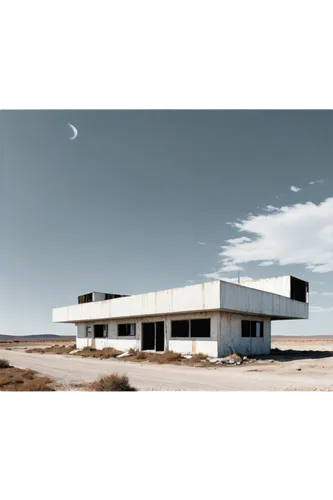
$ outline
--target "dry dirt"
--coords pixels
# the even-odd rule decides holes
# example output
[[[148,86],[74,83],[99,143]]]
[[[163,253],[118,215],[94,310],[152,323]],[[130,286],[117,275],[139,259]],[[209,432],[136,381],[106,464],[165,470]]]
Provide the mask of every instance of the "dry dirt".
[[[55,391],[53,380],[34,371],[29,369],[25,369],[17,368],[9,364],[7,366],[3,363],[7,360],[0,359],[0,391]]]
[[[127,375],[132,385],[140,390],[161,390],[220,391],[228,390],[237,391],[280,390],[284,391],[289,390],[333,391],[333,339],[321,338],[315,338],[273,338],[272,345],[273,350],[272,355],[249,364],[245,364],[238,366],[227,366],[207,368],[202,369],[182,366],[164,365],[157,365],[150,363],[140,363],[124,362],[115,359],[103,360],[65,355],[57,355],[29,354],[23,351],[27,347],[15,346],[10,351],[1,349],[0,357],[7,359],[17,367],[34,369],[41,373],[54,378],[62,384],[75,384],[89,382],[100,376],[116,372],[122,375]]]

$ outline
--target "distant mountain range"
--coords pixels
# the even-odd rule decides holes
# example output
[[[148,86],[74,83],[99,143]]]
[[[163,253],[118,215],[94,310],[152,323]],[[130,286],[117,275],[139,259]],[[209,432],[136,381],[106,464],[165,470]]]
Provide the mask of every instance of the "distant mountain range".
[[[4,340],[25,339],[34,339],[47,338],[45,339],[57,338],[61,339],[62,338],[75,338],[75,335],[66,335],[46,334],[41,334],[21,335],[10,335],[0,334],[0,340]]]

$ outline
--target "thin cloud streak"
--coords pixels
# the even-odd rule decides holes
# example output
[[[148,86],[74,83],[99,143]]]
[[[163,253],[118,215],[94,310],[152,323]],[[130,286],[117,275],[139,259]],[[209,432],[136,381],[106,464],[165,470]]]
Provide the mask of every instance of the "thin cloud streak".
[[[318,180],[309,182],[309,185],[320,184],[324,183],[324,180],[322,179]]]
[[[331,307],[313,306],[309,306],[311,307],[309,309],[311,313],[324,313],[333,311],[333,306]]]

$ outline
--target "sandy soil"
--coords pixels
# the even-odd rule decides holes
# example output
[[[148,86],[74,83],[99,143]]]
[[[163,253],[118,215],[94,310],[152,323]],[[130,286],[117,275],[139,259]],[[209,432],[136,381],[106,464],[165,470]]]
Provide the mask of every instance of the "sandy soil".
[[[36,339],[30,339],[22,341],[14,340],[16,341],[6,341],[0,340],[0,349],[9,349],[23,351],[28,348],[46,348],[57,344],[63,346],[71,345],[75,343],[75,337],[70,339],[48,339],[42,340]]]
[[[290,349],[297,350],[305,350],[328,351],[333,351],[333,335],[331,338],[321,337],[316,338],[298,337],[272,337],[272,348],[278,348],[282,350]]]
[[[27,354],[20,349],[14,348],[10,351],[1,349],[0,357],[8,359],[13,365],[22,368],[31,368],[39,372],[54,378],[60,382],[68,384],[76,384],[93,380],[101,375],[114,372],[128,375],[132,385],[141,390],[233,391],[284,391],[288,390],[333,391],[333,339],[308,339],[304,338],[295,338],[273,339],[272,347],[285,352],[274,352],[269,356],[251,363],[238,366],[226,366],[207,368],[196,368],[168,365],[158,365],[146,363],[133,363],[112,359],[108,360],[84,359],[71,356],[34,354]]]

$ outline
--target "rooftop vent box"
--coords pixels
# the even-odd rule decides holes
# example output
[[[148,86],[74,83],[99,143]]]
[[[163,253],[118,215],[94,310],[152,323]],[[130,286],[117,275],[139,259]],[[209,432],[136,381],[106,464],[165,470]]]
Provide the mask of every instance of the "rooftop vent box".
[[[108,293],[95,292],[91,292],[91,293],[78,296],[78,304],[101,301],[106,300],[114,299],[123,297],[127,297],[127,295],[112,294]]]

